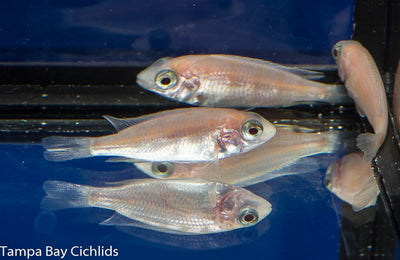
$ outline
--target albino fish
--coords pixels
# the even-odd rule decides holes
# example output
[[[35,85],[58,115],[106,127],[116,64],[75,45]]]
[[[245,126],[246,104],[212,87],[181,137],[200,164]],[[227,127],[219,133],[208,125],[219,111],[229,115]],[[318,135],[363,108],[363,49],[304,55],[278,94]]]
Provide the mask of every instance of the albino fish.
[[[307,78],[314,79],[322,77],[320,72],[311,71],[292,67],[288,67],[262,60],[229,55],[188,55],[175,58],[168,57],[160,59],[141,72],[137,76],[137,84],[146,89],[173,100],[185,102],[194,105],[224,107],[275,107],[286,106],[317,102],[338,103],[348,102],[349,98],[343,86],[330,85],[308,80]]]
[[[364,154],[364,158],[368,163],[374,158],[385,139],[388,125],[388,113],[386,95],[382,79],[375,63],[369,52],[357,41],[340,41],[332,48],[332,54],[337,64],[340,78],[344,83],[350,96],[352,97],[356,105],[358,111],[361,116],[367,116],[369,122],[374,130],[375,134],[369,133],[362,133],[357,138],[357,146]]]
[[[46,150],[44,155],[47,160],[54,161],[59,161],[96,156],[119,156],[148,161],[211,161],[226,157],[236,153],[246,152],[264,143],[273,137],[276,132],[274,125],[256,113],[240,111],[232,109],[210,108],[185,108],[165,111],[140,117],[127,119],[119,119],[108,116],[104,117],[117,129],[118,133],[101,137],[62,137],[56,136],[44,138],[41,143]]]
[[[392,104],[394,121],[396,126],[397,130],[400,131],[400,59],[397,67],[397,71],[395,77],[394,83],[393,100]]]
[[[297,132],[293,129],[289,127],[277,127],[277,132],[275,136],[266,143],[246,153],[234,155],[218,161],[217,165],[208,162],[190,163],[156,162],[143,162],[135,163],[135,166],[148,175],[152,177],[161,179],[184,178],[198,178],[216,181],[238,186],[246,186],[282,176],[307,172],[315,170],[316,165],[314,161],[307,163],[306,160],[295,165],[300,158],[323,153],[333,153],[338,150],[341,144],[343,133],[339,132],[324,132],[320,133],[302,132]],[[123,161],[128,162],[130,161],[123,158],[113,161]],[[288,170],[287,166],[294,166]]]
[[[225,184],[197,179],[158,180],[154,179],[134,179],[108,187],[93,187],[57,181],[46,181],[43,186],[47,195],[42,201],[41,206],[43,210],[52,211],[67,208],[76,208],[95,207],[114,210],[116,214],[101,223],[105,225],[134,226],[170,233],[189,234],[202,234],[222,232],[254,225],[266,217],[271,211],[271,204],[266,200],[242,188],[238,188]]]
[[[357,212],[365,208],[376,205],[377,196],[380,194],[374,175],[374,173],[369,163],[363,160],[363,155],[360,153],[352,153],[344,156],[344,157],[330,165],[327,171],[325,179],[325,183],[329,190],[341,199],[352,205],[353,210]]]

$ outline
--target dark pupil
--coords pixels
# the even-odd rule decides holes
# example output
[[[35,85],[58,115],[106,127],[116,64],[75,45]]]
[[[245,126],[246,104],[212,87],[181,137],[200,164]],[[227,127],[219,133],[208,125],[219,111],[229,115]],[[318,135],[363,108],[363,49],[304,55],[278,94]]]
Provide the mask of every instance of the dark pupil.
[[[163,164],[161,164],[157,166],[157,170],[162,173],[168,172],[167,171],[167,166]]]
[[[171,79],[166,77],[164,78],[162,78],[161,83],[161,84],[165,85],[169,85],[171,83]]]
[[[257,128],[250,128],[249,131],[250,134],[253,135],[257,135],[259,131],[258,130]]]
[[[244,220],[247,222],[250,222],[254,220],[254,216],[250,214],[244,216]]]
[[[338,53],[337,48],[336,50],[335,48],[333,53],[336,58],[338,55]]]

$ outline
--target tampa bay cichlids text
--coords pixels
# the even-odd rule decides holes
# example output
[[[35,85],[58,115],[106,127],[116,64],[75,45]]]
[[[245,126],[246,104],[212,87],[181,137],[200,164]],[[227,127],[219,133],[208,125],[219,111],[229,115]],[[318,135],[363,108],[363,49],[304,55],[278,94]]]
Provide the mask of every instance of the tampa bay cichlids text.
[[[42,248],[11,248],[5,245],[0,245],[0,252],[2,257],[24,257],[28,259],[32,257],[58,257],[63,260],[66,257],[101,257],[103,256],[114,257],[118,256],[119,253],[117,248],[115,248],[111,245],[107,247],[105,246],[90,246],[86,247],[77,245],[70,248],[56,248],[52,246],[48,245]]]

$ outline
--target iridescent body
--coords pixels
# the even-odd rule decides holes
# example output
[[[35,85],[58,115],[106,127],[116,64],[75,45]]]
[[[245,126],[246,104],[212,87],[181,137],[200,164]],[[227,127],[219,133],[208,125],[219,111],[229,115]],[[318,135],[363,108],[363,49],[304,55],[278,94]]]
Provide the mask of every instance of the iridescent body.
[[[297,132],[293,129],[289,127],[277,127],[277,132],[275,136],[266,143],[246,153],[234,155],[230,157],[219,160],[217,165],[208,163],[182,163],[160,162],[145,162],[135,163],[135,166],[151,177],[160,178],[199,178],[217,181],[230,184],[237,186],[246,186],[282,176],[301,173],[299,168],[292,171],[285,170],[279,171],[287,166],[292,165],[301,158],[322,153],[331,153],[335,152],[340,144],[340,132],[324,132],[320,133],[304,132]],[[303,165],[302,170],[309,168]],[[315,168],[313,164],[310,169]]]
[[[223,107],[274,107],[295,105],[303,103],[323,102],[334,103],[345,102],[348,98],[344,87],[320,83],[306,79],[307,77],[311,78],[320,77],[320,73],[285,66],[261,60],[229,55],[189,55],[173,58],[163,58],[157,61],[137,75],[137,84],[144,88],[171,99],[188,103],[193,105]]]
[[[47,160],[60,161],[95,156],[122,156],[138,160],[155,161],[210,161],[229,156],[236,153],[246,152],[267,141],[275,135],[276,129],[272,124],[256,113],[239,111],[232,109],[210,108],[185,108],[161,112],[137,118],[121,119],[106,117],[119,131],[118,133],[101,137],[88,138],[50,137],[43,139],[42,144],[46,149],[45,156]]]
[[[352,97],[356,105],[358,111],[361,116],[366,116],[374,130],[375,134],[367,133],[360,134],[357,138],[357,146],[364,154],[364,159],[369,162],[373,159],[385,139],[388,125],[388,115],[386,95],[382,79],[374,60],[368,51],[357,41],[340,41],[333,47],[332,54],[338,66],[339,76],[344,83],[350,96]]]
[[[242,188],[238,188],[225,184],[195,179],[175,180],[136,179],[115,186],[105,187],[94,187],[55,181],[48,181],[44,183],[43,187],[47,195],[42,201],[42,210],[57,210],[68,208],[96,207],[113,210],[117,213],[102,223],[108,225],[132,225],[169,233],[194,234],[202,234],[222,232],[255,225],[271,212],[271,204],[264,199]]]
[[[346,155],[342,158],[331,165],[328,169],[326,175],[325,182],[329,190],[341,199],[352,205],[354,211],[359,211],[365,208],[375,205],[379,191],[374,175],[374,173],[369,162],[364,161],[361,153],[352,153]]]

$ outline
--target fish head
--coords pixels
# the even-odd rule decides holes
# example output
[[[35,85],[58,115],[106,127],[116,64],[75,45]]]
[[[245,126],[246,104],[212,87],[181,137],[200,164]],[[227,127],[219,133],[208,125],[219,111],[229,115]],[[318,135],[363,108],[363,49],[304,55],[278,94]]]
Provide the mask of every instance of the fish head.
[[[158,60],[137,75],[137,84],[143,88],[173,100],[186,102],[195,94],[200,85],[200,80],[189,72],[187,68],[183,69],[180,61],[185,58],[176,58],[166,57]]]
[[[353,60],[350,57],[350,55],[355,55],[359,52],[355,51],[357,52],[351,51],[355,48],[359,49],[358,48],[362,47],[360,43],[356,41],[350,40],[342,40],[344,41],[340,41],[333,46],[332,51],[332,55],[338,67],[338,73],[341,80],[344,81],[348,78],[348,76],[346,72],[349,71],[349,66],[352,66],[349,62]]]
[[[273,123],[270,122],[261,116],[253,112],[246,112],[248,116],[247,120],[243,122],[238,130],[240,134],[242,142],[242,152],[246,152],[251,150],[265,143],[274,137],[276,133],[276,128]]]
[[[352,204],[354,198],[363,188],[363,184],[367,182],[373,175],[373,171],[369,163],[363,160],[363,153],[352,153],[346,155],[332,164],[328,167],[325,179],[325,184],[330,191],[343,200],[351,204]]]
[[[144,173],[151,177],[159,179],[166,179],[185,178],[198,177],[196,169],[201,165],[205,163],[186,163],[164,162],[139,162],[135,164],[135,168],[136,167]]]
[[[236,111],[236,116],[229,118],[227,117],[222,127],[219,128],[219,135],[216,139],[220,149],[219,159],[229,157],[230,155],[247,152],[270,140],[276,133],[276,128],[273,124],[258,114],[251,112],[242,112]]]
[[[230,230],[252,226],[256,224],[262,220],[271,212],[272,208],[271,204],[263,198],[256,195],[245,189],[241,188],[235,188],[226,193],[219,201],[217,208],[217,220],[220,226],[225,230]]]

